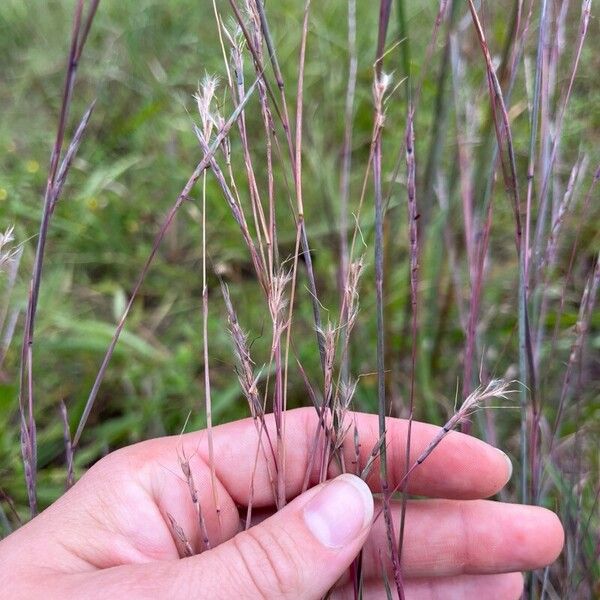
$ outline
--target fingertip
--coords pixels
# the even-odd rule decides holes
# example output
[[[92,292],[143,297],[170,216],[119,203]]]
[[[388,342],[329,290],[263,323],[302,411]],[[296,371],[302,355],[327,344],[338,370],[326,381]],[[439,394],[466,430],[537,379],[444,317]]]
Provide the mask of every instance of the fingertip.
[[[488,474],[487,482],[488,486],[482,495],[483,498],[488,498],[493,496],[506,486],[513,474],[513,465],[511,460],[505,452],[480,440],[481,445],[485,446],[485,456],[487,460]]]
[[[372,491],[366,482],[361,478],[352,474],[347,473],[339,476],[335,480],[347,482],[354,487],[359,493],[363,503],[365,523],[366,526],[370,526],[374,512],[374,501]]]
[[[545,560],[545,564],[549,564],[555,561],[560,555],[563,549],[565,536],[562,524],[557,514],[550,510],[539,507],[540,516],[545,522],[544,528],[547,538],[547,543]]]
[[[464,467],[462,471],[465,489],[463,494],[455,496],[463,499],[478,499],[491,497],[498,493],[511,479],[513,472],[512,461],[506,453],[482,440],[469,435],[455,432],[457,445],[462,448],[462,455],[460,459]]]
[[[343,474],[322,486],[303,508],[303,513],[305,524],[316,540],[323,546],[332,549],[343,548],[359,544],[364,541],[373,518],[374,506],[372,495],[370,489],[362,479],[350,474]]]
[[[542,568],[554,562],[562,551],[564,540],[564,534],[562,525],[556,514],[549,510],[538,506],[512,505],[513,516],[507,526],[512,525],[514,534],[513,538],[516,545],[512,555],[518,555],[520,559],[518,563],[513,563],[514,568],[529,570]]]
[[[495,448],[499,454],[504,462],[505,471],[505,475],[503,487],[509,482],[512,476],[513,470],[513,465],[511,460],[509,456],[499,448]]]
[[[505,592],[504,597],[511,600],[519,600],[522,596],[523,591],[524,587],[524,575],[520,572],[516,572],[512,573],[505,574]]]

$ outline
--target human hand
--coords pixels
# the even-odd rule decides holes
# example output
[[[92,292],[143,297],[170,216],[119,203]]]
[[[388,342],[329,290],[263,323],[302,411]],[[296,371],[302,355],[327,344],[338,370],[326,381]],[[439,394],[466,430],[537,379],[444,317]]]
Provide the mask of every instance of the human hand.
[[[346,571],[363,546],[364,598],[386,598],[382,583],[381,558],[388,553],[383,519],[372,520],[379,507],[366,484],[353,475],[344,475],[300,494],[318,419],[313,408],[286,411],[286,495],[291,502],[275,514],[267,460],[261,453],[254,473],[258,434],[250,418],[212,429],[220,520],[215,509],[206,431],[151,440],[112,453],[93,466],[72,489],[37,517],[0,543],[0,597],[8,592],[11,600],[22,598],[162,598],[297,598],[318,599],[336,585],[335,598],[354,598]],[[510,477],[510,465],[503,453],[472,437],[452,432],[410,477],[409,492],[430,498],[408,502],[402,563],[406,600],[464,598],[517,599],[523,586],[520,571],[534,569],[554,561],[561,549],[564,535],[557,517],[546,509],[481,500],[499,491]],[[169,523],[170,514],[196,550],[201,544],[198,521],[187,484],[182,478],[177,456],[187,455],[213,549],[180,560],[181,547]],[[389,418],[387,428],[390,485],[394,487],[404,473],[406,421]],[[365,464],[379,437],[376,415],[354,414],[361,440],[361,465]],[[438,431],[438,427],[414,422],[410,452],[416,458]],[[240,533],[240,516],[247,503],[254,471],[253,507],[266,519]],[[367,480],[373,493],[379,491],[379,475],[376,467]],[[394,502],[393,511],[398,523],[400,507]],[[354,450],[347,448],[349,465]],[[272,416],[266,422],[274,430]]]

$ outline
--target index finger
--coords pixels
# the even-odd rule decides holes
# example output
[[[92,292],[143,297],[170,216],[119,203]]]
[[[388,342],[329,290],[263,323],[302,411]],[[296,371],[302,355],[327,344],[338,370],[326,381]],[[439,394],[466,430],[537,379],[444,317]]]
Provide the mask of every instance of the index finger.
[[[504,453],[474,437],[451,431],[430,456],[410,474],[407,491],[417,495],[458,499],[472,499],[489,497],[501,489],[509,479],[512,469],[509,459]],[[236,504],[246,506],[251,492],[253,505],[257,507],[271,506],[273,502],[272,480],[277,467],[264,432],[262,437],[264,450],[257,450],[259,439],[255,422],[250,418],[212,428],[215,475]],[[315,410],[310,407],[286,411],[283,444],[285,492],[287,498],[293,498],[301,492],[307,469],[312,465],[309,481],[311,485],[318,482],[319,460],[322,450],[322,444],[317,449],[317,460],[311,460],[319,420]],[[162,465],[171,458],[175,466],[178,451],[184,450],[197,479],[208,484],[209,453],[207,432],[203,431],[175,437],[157,439],[139,444],[139,452],[146,465],[149,458]],[[400,482],[406,471],[406,445],[408,421],[388,417],[386,423],[388,476],[390,490]],[[359,413],[348,413],[357,429],[359,438],[359,467],[364,468],[379,440],[378,415]],[[410,463],[414,462],[440,430],[437,426],[413,421],[411,436]],[[374,492],[381,492],[378,457],[366,480]],[[355,449],[351,434],[346,437],[343,449],[346,465],[350,468],[355,460]],[[273,415],[265,415],[265,422],[272,444],[276,445],[276,430]]]

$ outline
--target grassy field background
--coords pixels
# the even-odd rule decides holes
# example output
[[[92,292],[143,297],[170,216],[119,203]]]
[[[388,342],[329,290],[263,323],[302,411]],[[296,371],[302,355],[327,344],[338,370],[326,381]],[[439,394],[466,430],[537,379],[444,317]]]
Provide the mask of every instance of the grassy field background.
[[[201,156],[192,126],[198,119],[193,93],[206,72],[226,77],[212,6],[208,0],[141,0],[134,2],[102,1],[79,68],[69,132],[94,98],[97,106],[51,224],[39,304],[34,361],[40,504],[45,507],[63,491],[65,479],[63,429],[57,406],[64,400],[74,432],[101,360],[162,219]],[[486,183],[493,172],[493,216],[477,321],[473,377],[519,379],[517,274],[512,207],[492,157],[495,140],[490,120],[484,64],[465,3],[456,8],[454,49],[461,57],[444,80],[445,21],[429,64],[424,62],[438,5],[432,2],[406,3],[412,81],[424,80],[416,119],[417,201],[424,221],[420,229],[418,358],[415,379],[416,418],[442,424],[453,411],[457,394],[462,397],[466,336],[463,308],[469,306],[470,296],[463,245],[457,138],[467,139],[475,211],[481,228]],[[0,13],[0,230],[12,226],[23,250],[16,285],[7,301],[4,334],[13,315],[18,320],[0,368],[0,483],[5,529],[15,524],[10,505],[25,520],[28,506],[19,444],[18,373],[24,313],[50,153],[60,105],[73,4],[67,0],[3,0]],[[77,474],[111,449],[143,439],[204,426],[200,191],[198,187],[176,217],[130,315],[75,457]],[[599,187],[592,187],[600,162],[599,24],[593,13],[565,119],[549,192],[555,208],[566,194],[574,165],[580,165],[558,245],[558,257],[544,288],[548,301],[538,358],[538,393],[544,404],[541,431],[549,433],[555,420],[570,354],[579,331],[581,299],[599,253]],[[334,321],[338,312],[340,155],[344,134],[344,107],[348,76],[347,5],[341,2],[314,3],[311,14],[305,79],[304,182],[305,214],[323,317]],[[577,533],[581,548],[568,548],[559,569],[568,570],[569,561],[583,561],[578,577],[588,587],[597,575],[600,314],[592,309],[553,454],[545,457],[542,503],[588,526]],[[248,254],[218,186],[209,174],[207,181],[207,250],[209,257],[209,335],[213,417],[219,423],[249,414],[235,374],[235,363],[218,277],[229,284],[240,322],[249,335],[257,370],[268,371],[271,324]],[[391,413],[405,415],[411,380],[409,261],[405,167],[392,179],[404,135],[406,82],[402,39],[394,16],[388,37],[386,67],[398,87],[386,101],[383,178],[391,199],[386,213],[386,383]],[[369,183],[359,223],[366,267],[360,290],[360,312],[351,346],[350,372],[358,379],[355,409],[377,412],[377,397],[372,188]],[[357,25],[358,76],[354,109],[350,206],[355,212],[369,155],[373,120],[372,87],[378,12],[376,3],[358,2]],[[548,84],[542,115],[538,165],[545,165],[578,39],[580,3],[551,2]],[[523,198],[527,184],[531,104],[539,14],[536,6],[514,89],[507,102]],[[291,106],[294,98],[303,3],[284,0],[267,5]],[[506,449],[518,466],[520,409],[516,400],[475,415],[473,432]],[[320,366],[304,272],[300,272],[292,340],[294,353],[317,388]],[[485,2],[481,12],[496,66],[500,64],[514,2]],[[276,166],[279,250],[282,261],[294,254],[295,232],[284,166]],[[259,103],[251,100],[247,113],[260,187],[266,187]],[[303,377],[292,367],[288,395],[290,405],[308,404]],[[235,173],[243,170],[238,138],[232,137]],[[506,493],[506,499],[519,496],[517,475]],[[226,22],[230,14],[227,2],[217,2]],[[254,79],[247,59],[247,84]],[[539,299],[531,299],[535,319]],[[569,268],[574,242],[578,252]],[[223,101],[224,116],[232,107]]]

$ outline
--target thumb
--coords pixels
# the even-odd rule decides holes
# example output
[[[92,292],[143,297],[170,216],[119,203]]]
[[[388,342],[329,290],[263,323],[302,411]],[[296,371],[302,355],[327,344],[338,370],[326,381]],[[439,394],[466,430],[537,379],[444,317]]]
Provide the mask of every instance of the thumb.
[[[307,491],[271,517],[213,549],[198,555],[180,560],[106,569],[101,586],[103,593],[115,591],[118,597],[187,599],[192,598],[238,598],[319,599],[335,584],[357,555],[367,538],[373,517],[373,497],[368,487],[360,478],[346,473],[325,484]]]
[[[197,580],[197,589],[212,590],[206,597],[219,598],[320,598],[335,584],[359,552],[367,537],[373,516],[373,498],[368,486],[355,475],[342,475],[336,479],[303,494],[271,517],[210,551],[189,562]]]

